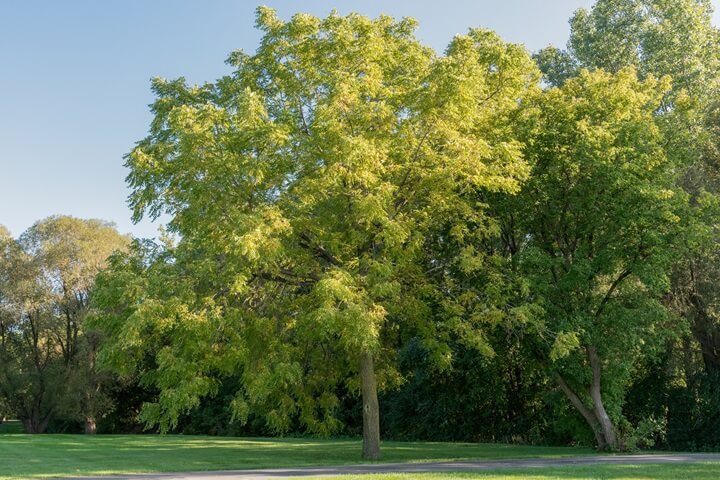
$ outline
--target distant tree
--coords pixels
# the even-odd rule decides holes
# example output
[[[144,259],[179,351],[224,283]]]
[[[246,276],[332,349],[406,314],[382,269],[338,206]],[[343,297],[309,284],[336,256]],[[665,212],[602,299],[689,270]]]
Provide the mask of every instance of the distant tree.
[[[5,352],[9,339],[9,329],[12,322],[12,315],[10,307],[10,297],[9,292],[10,286],[8,273],[6,267],[12,249],[14,245],[14,241],[9,232],[4,226],[0,225],[0,326],[0,352]],[[10,414],[14,413],[8,403],[4,394],[0,394],[0,421],[2,421]],[[0,356],[0,360],[5,361],[5,358]]]
[[[718,86],[720,67],[719,45],[720,33],[712,24],[712,4],[710,0],[598,0],[589,11],[581,8],[570,19],[571,32],[566,51],[552,46],[542,50],[536,55],[547,81],[554,85],[560,85],[563,81],[576,75],[580,68],[594,69],[599,68],[615,73],[628,66],[636,67],[640,76],[653,75],[657,76],[670,75],[673,81],[672,97],[684,91],[696,99],[715,94]]]
[[[301,14],[284,23],[269,8],[258,9],[257,24],[265,35],[255,56],[236,51],[228,61],[237,71],[213,84],[189,87],[182,81],[155,80],[152,131],[127,158],[135,219],[168,213],[170,230],[182,239],[163,266],[153,266],[147,279],[142,257],[118,259],[117,278],[130,275],[143,285],[154,285],[137,306],[122,300],[132,293],[109,276],[103,280],[106,311],[122,305],[128,316],[108,316],[109,346],[156,342],[166,345],[156,352],[157,371],[151,377],[161,391],[158,403],[147,407],[146,420],[171,427],[181,412],[218,388],[210,373],[230,366],[243,373],[245,389],[234,402],[240,418],[250,407],[266,402],[269,422],[281,431],[293,415],[314,432],[336,430],[334,385],[349,378],[348,387],[363,394],[363,458],[380,458],[377,388],[393,382],[396,333],[400,327],[429,332],[427,299],[434,287],[427,277],[424,243],[438,219],[455,219],[462,223],[452,231],[459,243],[468,228],[476,237],[490,232],[484,208],[469,191],[515,192],[528,172],[508,124],[523,98],[537,83],[536,69],[523,47],[503,43],[494,34],[479,29],[455,38],[441,58],[414,38],[415,21],[332,14],[324,20]],[[446,326],[482,344],[476,328],[463,327],[458,311]],[[484,259],[467,248],[461,261],[477,269]],[[180,364],[193,373],[191,377],[178,373]]]
[[[48,299],[48,292],[43,283],[40,266],[36,260],[24,250],[19,242],[8,236],[4,242],[1,270],[3,279],[4,332],[1,355],[3,368],[0,372],[0,389],[5,400],[22,421],[28,433],[42,433],[46,429],[52,413],[57,407],[63,382],[57,359],[54,340],[49,333],[57,327],[56,317],[52,313]]]
[[[82,220],[70,217],[51,217],[33,225],[16,241],[6,237],[1,269],[3,279],[4,317],[7,323],[4,332],[2,354],[5,360],[5,368],[0,377],[0,390],[7,401],[24,422],[29,433],[43,433],[53,415],[64,412],[67,416],[81,418],[85,423],[87,433],[94,433],[96,419],[101,401],[100,386],[101,380],[95,369],[95,358],[98,345],[96,334],[84,329],[84,321],[89,309],[89,297],[96,273],[104,267],[106,259],[113,251],[125,248],[129,240],[118,233],[113,225],[97,220]]]

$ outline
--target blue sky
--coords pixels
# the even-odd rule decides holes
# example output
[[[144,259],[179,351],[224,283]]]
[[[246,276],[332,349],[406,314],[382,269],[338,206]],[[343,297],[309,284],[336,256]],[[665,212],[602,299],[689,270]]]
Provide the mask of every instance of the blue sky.
[[[210,81],[230,72],[224,61],[228,53],[239,47],[252,53],[260,37],[253,27],[255,2],[212,0],[62,0],[0,0],[0,211],[0,222],[18,235],[38,219],[54,214],[68,214],[85,218],[101,218],[116,222],[120,230],[139,236],[155,236],[158,226],[145,221],[133,226],[125,201],[127,194],[122,156],[145,134],[151,118],[147,106],[152,100],[148,80],[154,76],[172,78],[183,75],[193,82]],[[265,1],[285,18],[300,10],[324,17],[334,7],[342,13],[357,11],[372,16],[382,13],[419,19],[418,37],[440,52],[454,35],[474,26],[490,27],[507,40],[524,44],[532,51],[549,44],[564,45],[568,34],[567,20],[576,8],[591,6],[592,0],[496,0],[302,1]],[[713,0],[717,11],[720,0]]]

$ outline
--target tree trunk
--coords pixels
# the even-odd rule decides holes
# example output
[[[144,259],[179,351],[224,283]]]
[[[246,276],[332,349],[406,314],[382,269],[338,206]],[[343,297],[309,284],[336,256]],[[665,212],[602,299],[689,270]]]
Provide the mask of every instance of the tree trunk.
[[[363,435],[362,458],[366,460],[380,460],[380,437],[379,414],[379,405],[373,359],[372,354],[368,352],[363,352],[360,357],[360,376],[362,393],[363,413]]]
[[[588,357],[592,372],[592,383],[589,391],[593,406],[593,411],[598,422],[602,430],[606,443],[606,448],[612,450],[618,450],[618,445],[614,426],[606,411],[602,400],[601,391],[601,367],[599,358],[595,347],[587,347]]]
[[[583,402],[575,392],[566,382],[563,377],[556,373],[556,379],[561,389],[574,407],[578,410],[591,428],[594,434],[598,448],[598,449],[603,450],[607,449],[607,443],[602,429],[594,414]]]
[[[592,408],[588,408],[586,404],[568,384],[560,374],[556,373],[555,376],[559,386],[571,403],[581,414],[593,431],[599,450],[618,450],[619,446],[616,433],[615,428],[603,404],[601,392],[601,363],[595,347],[589,346],[586,350],[592,373],[592,382],[588,390],[589,395]]]
[[[88,416],[85,421],[85,425],[84,432],[86,434],[94,435],[96,432],[97,427],[95,418],[93,417]]]
[[[691,293],[690,300],[693,310],[691,331],[700,345],[705,370],[707,373],[720,371],[720,332],[712,318],[708,312],[708,308],[697,293]]]
[[[40,434],[45,433],[50,419],[49,415],[43,418],[38,415],[33,414],[28,418],[22,419],[23,425],[26,433],[33,434]]]

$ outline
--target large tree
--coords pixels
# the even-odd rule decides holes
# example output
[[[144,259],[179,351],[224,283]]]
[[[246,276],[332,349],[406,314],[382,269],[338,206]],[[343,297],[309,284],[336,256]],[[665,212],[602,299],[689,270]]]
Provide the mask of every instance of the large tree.
[[[678,184],[690,194],[695,208],[685,220],[689,223],[686,249],[677,259],[674,270],[672,295],[668,298],[675,310],[689,320],[694,337],[699,345],[704,368],[709,372],[720,371],[720,321],[716,313],[720,291],[717,286],[720,282],[717,259],[720,255],[720,236],[714,219],[717,214],[717,196],[720,191],[720,131],[718,127],[720,94],[720,31],[712,23],[712,3],[708,0],[598,0],[591,10],[579,9],[570,20],[571,34],[566,51],[561,51],[551,47],[540,52],[536,57],[549,83],[557,85],[576,74],[579,68],[600,68],[614,72],[629,66],[636,67],[640,75],[671,76],[672,84],[656,114],[667,138],[666,152],[681,163],[684,175],[678,176]]]
[[[149,407],[149,418],[166,426],[177,418],[178,409],[193,406],[201,395],[212,393],[213,380],[182,379],[167,359],[205,373],[229,362],[245,374],[245,392],[239,392],[236,404],[239,414],[282,389],[268,419],[281,429],[293,411],[310,430],[331,432],[337,400],[332,389],[354,372],[346,386],[363,394],[363,458],[379,458],[378,378],[384,385],[393,377],[393,349],[397,328],[429,322],[425,298],[434,287],[428,279],[425,246],[430,231],[442,219],[457,219],[461,224],[451,232],[459,243],[468,228],[476,235],[490,232],[484,208],[473,191],[515,192],[528,171],[508,123],[524,97],[538,82],[533,63],[522,47],[504,43],[491,32],[476,29],[455,38],[441,57],[414,39],[415,21],[382,16],[373,20],[354,14],[344,17],[333,13],[324,20],[300,13],[285,23],[270,9],[259,8],[256,23],[265,34],[255,55],[236,52],[229,57],[236,72],[211,84],[190,87],[182,80],[155,80],[151,135],[139,143],[127,159],[134,217],[170,215],[169,229],[182,237],[167,268],[185,272],[184,280],[208,271],[216,275],[211,289],[198,278],[145,301],[160,308],[132,308],[122,322],[173,328],[159,356],[154,381],[162,389],[158,404]],[[181,332],[198,319],[220,323],[241,335],[200,336],[211,351],[199,356]],[[121,329],[114,324],[110,327],[129,345],[135,328]],[[477,264],[483,258],[466,249],[462,261]],[[121,273],[138,261],[119,261]],[[454,322],[448,324],[457,331],[475,332]],[[176,299],[171,303],[161,301],[163,295]]]
[[[544,323],[534,338],[537,358],[546,364],[560,389],[591,427],[600,448],[621,448],[618,429],[624,392],[638,357],[651,354],[667,317],[660,303],[667,284],[667,271],[680,229],[679,217],[686,199],[682,191],[674,187],[676,165],[664,154],[664,138],[654,116],[670,83],[650,78],[640,81],[632,67],[616,74],[582,71],[578,77],[567,80],[562,87],[548,89],[528,105],[528,116],[519,125],[527,141],[525,152],[534,172],[518,196],[496,204],[503,219],[502,238],[519,271],[530,283],[528,299],[544,310]]]

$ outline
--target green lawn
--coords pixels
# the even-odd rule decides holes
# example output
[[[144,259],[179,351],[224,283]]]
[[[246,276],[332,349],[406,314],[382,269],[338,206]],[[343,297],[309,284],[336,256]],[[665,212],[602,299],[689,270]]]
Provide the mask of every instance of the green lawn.
[[[490,472],[466,473],[410,474],[395,474],[348,476],[338,477],[342,480],[455,480],[461,479],[470,480],[595,480],[599,479],[608,480],[678,480],[682,479],[703,480],[717,480],[720,476],[720,463],[698,463],[696,464],[652,464],[632,466],[610,465],[554,468],[506,470]]]
[[[140,435],[136,436],[100,435],[94,437],[79,435],[50,435],[0,434],[0,479],[28,477],[146,472],[235,469],[360,463],[360,440],[278,439]],[[411,442],[383,442],[383,460],[387,462],[403,462],[460,459],[492,459],[534,457],[556,457],[593,453],[587,449],[534,447],[485,444]]]
[[[81,435],[46,435],[34,436],[16,433],[19,429],[18,424],[0,424],[0,479],[56,476],[204,470],[216,470],[360,463],[360,440],[278,439],[206,437],[202,436],[112,435],[85,436]],[[701,464],[620,466],[614,465],[490,471],[473,473],[405,474],[347,476],[343,480],[435,480],[444,479],[533,480],[568,479],[578,480],[605,479],[720,479],[720,463]],[[383,442],[383,462],[412,462],[438,460],[496,459],[585,455],[594,453],[588,449],[487,444],[415,442]]]

